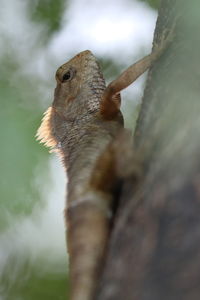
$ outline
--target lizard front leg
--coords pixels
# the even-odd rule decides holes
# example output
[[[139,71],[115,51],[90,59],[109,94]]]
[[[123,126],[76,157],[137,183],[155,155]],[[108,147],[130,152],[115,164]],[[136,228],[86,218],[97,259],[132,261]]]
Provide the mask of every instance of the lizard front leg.
[[[174,23],[173,29],[168,34],[166,38],[164,33],[159,45],[155,45],[154,49],[151,54],[148,55],[138,61],[129,67],[120,75],[106,87],[100,105],[100,110],[101,114],[105,120],[109,120],[114,118],[120,110],[120,106],[121,102],[119,93],[130,85],[140,76],[151,67],[156,60],[159,59],[162,54],[171,42],[173,38],[174,32],[174,28],[176,23]]]

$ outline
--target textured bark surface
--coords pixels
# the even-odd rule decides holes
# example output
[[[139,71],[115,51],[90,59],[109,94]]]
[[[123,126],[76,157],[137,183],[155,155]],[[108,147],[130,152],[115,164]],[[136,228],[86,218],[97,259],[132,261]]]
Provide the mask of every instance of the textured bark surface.
[[[130,178],[125,181],[108,252],[106,263],[96,299],[101,300],[121,299],[134,300],[179,299],[183,300],[200,299],[200,159],[200,136],[200,65],[199,61],[200,49],[200,40],[199,36],[200,22],[199,14],[200,8],[199,1],[175,0],[162,0],[154,38],[154,44],[159,41],[164,31],[172,27],[175,19],[177,24],[175,37],[173,42],[162,58],[153,67],[149,72],[141,110],[136,129],[135,138],[137,146],[144,153],[145,169],[144,176],[138,187],[134,187],[134,181]]]

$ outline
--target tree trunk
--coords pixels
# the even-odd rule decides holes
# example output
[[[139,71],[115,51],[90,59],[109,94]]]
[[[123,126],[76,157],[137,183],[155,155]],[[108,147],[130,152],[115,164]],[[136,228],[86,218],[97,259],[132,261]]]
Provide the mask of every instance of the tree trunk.
[[[200,2],[183,0],[162,0],[154,37],[154,45],[159,42],[163,35],[176,24],[174,40],[163,56],[152,68],[149,72],[141,109],[135,132],[135,143],[144,160],[144,176],[136,188],[133,178],[127,178],[124,184],[121,196],[120,203],[110,241],[107,258],[98,292],[97,300],[129,300],[192,299],[200,299],[200,159],[200,61]]]

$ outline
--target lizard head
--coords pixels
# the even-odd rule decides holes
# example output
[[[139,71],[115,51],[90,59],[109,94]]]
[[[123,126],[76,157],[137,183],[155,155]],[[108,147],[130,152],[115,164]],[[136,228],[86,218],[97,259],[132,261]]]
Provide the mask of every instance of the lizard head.
[[[102,89],[105,90],[105,83],[97,61],[94,55],[88,50],[86,50],[78,54],[69,61],[61,66],[56,72],[56,76],[57,86],[55,90],[54,101],[52,106],[56,109],[57,112],[63,115],[68,118],[78,117],[78,116],[91,109],[91,105],[98,94],[102,95]],[[100,99],[100,96],[96,104],[97,107]]]
[[[105,82],[97,61],[94,55],[88,50],[86,50],[78,54],[66,63],[59,67],[56,73],[56,78],[57,84],[54,95],[54,100],[52,105],[46,112],[42,121],[42,123],[37,133],[37,138],[47,146],[52,148],[57,146],[59,142],[63,139],[63,136],[67,134],[67,129],[74,122],[88,119],[88,116],[90,116],[99,109],[99,103],[105,88]]]

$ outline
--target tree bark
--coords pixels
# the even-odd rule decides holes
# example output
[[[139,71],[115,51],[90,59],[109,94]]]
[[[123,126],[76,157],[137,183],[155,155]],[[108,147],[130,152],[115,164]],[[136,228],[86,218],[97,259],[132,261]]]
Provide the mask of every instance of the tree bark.
[[[199,1],[175,0],[162,0],[160,7],[154,38],[154,45],[159,42],[164,34],[176,24],[174,40],[162,57],[149,71],[141,109],[135,132],[135,143],[139,152],[143,154],[144,168],[144,175],[136,187],[134,178],[127,178],[123,187],[120,202],[111,237],[104,270],[96,299],[101,300],[116,300],[120,299],[133,300],[179,299],[183,300],[200,299],[200,159],[200,60],[200,5]]]

